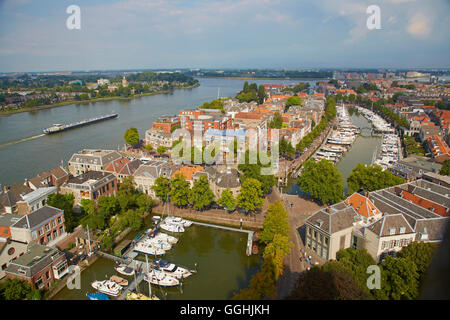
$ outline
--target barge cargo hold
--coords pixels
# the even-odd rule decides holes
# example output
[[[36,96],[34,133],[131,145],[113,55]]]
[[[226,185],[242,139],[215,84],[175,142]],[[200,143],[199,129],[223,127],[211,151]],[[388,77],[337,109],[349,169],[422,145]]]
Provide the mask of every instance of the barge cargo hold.
[[[69,124],[61,125],[63,124],[55,124],[49,128],[45,128],[42,130],[44,134],[51,134],[56,133],[67,130],[72,129],[83,126],[102,121],[111,119],[119,117],[117,113],[107,115],[98,117],[85,120]]]

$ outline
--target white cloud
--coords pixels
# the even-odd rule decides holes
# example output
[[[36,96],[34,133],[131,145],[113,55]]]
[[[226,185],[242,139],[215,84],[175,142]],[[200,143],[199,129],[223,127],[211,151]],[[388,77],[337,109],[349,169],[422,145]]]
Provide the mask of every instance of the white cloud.
[[[407,28],[407,32],[412,35],[418,37],[424,37],[430,34],[431,32],[431,27],[430,22],[428,17],[421,13],[418,13],[411,18],[409,24]]]

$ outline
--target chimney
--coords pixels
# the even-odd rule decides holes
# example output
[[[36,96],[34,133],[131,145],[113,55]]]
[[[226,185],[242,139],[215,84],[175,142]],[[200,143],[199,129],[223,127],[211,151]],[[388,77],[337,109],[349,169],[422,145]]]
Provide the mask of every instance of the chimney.
[[[331,213],[331,208],[329,205],[326,209],[327,214],[328,213]]]
[[[3,187],[3,191],[6,193],[9,189],[10,188],[6,185],[4,186]]]

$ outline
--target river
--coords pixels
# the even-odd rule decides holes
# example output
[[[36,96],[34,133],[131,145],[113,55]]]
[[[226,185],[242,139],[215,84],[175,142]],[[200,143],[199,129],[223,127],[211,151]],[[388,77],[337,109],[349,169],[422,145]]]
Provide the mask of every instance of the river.
[[[103,148],[116,149],[124,144],[123,135],[126,129],[136,126],[142,139],[146,130],[150,128],[153,122],[162,115],[171,114],[176,114],[183,109],[195,108],[203,103],[217,98],[218,94],[222,97],[235,96],[242,88],[245,81],[260,84],[269,83],[276,84],[280,83],[291,84],[300,82],[300,80],[258,80],[199,78],[200,86],[192,89],[175,90],[171,93],[140,97],[135,99],[80,103],[36,111],[16,114],[0,117],[0,157],[2,165],[0,167],[0,184],[12,184],[34,176],[41,172],[59,166],[62,159],[65,166],[72,154],[86,148]],[[118,118],[59,133],[54,135],[42,135],[42,129],[56,123],[70,123],[110,113],[119,113]],[[308,82],[313,86],[316,81],[301,81]]]
[[[243,87],[245,79],[217,79],[201,78],[199,88],[176,90],[172,93],[141,97],[136,99],[81,103],[0,117],[0,184],[9,184],[21,182],[26,178],[30,178],[43,171],[56,167],[63,159],[65,166],[72,154],[85,148],[108,148],[115,149],[124,145],[123,135],[126,129],[136,126],[142,139],[145,132],[159,116],[170,114],[176,114],[183,109],[195,108],[203,103],[217,98],[219,90],[220,97],[235,96]],[[251,276],[259,270],[261,255],[247,257],[245,253],[247,237],[244,233],[228,231],[193,225],[181,236],[179,241],[166,257],[169,261],[190,267],[198,263],[198,274],[186,279],[182,295],[178,289],[163,290],[167,293],[167,299],[228,299],[236,292],[248,286]],[[115,274],[113,261],[101,258],[81,274],[81,290],[70,290],[66,287],[56,295],[53,299],[86,299],[86,292],[94,292],[89,283],[95,280],[103,280]],[[56,123],[70,123],[113,112],[119,113],[119,118],[52,135],[42,135],[42,129]],[[301,82],[298,80],[246,80],[250,83],[262,84],[267,83],[276,84],[280,83],[291,84]],[[140,288],[147,294],[147,283],[143,282]],[[161,292],[154,286],[154,292],[162,298]],[[136,233],[130,233],[127,238],[133,239]],[[316,81],[301,81],[308,82],[313,86]]]

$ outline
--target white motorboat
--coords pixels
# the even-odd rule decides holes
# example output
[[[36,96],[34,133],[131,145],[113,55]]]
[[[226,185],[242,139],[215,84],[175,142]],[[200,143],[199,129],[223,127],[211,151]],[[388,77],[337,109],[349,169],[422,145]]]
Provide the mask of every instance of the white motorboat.
[[[178,225],[164,222],[160,226],[160,228],[166,231],[177,233],[181,233],[185,231],[183,226],[182,225]]]
[[[133,250],[136,252],[149,255],[165,255],[165,250],[162,249],[152,245],[147,242],[143,241],[141,241],[136,244]]]
[[[173,246],[169,243],[161,239],[155,238],[149,238],[143,241],[143,242],[151,245],[156,248],[159,248],[166,251],[171,249],[172,247]]]
[[[144,273],[144,281],[148,282],[152,284],[165,287],[169,287],[178,286],[180,282],[179,281],[179,280],[174,277],[170,276],[163,272],[158,270],[153,269],[152,271]]]
[[[107,294],[107,295],[116,297],[120,295],[120,292],[122,288],[121,286],[114,282],[109,280],[106,280],[102,281],[94,281],[91,285],[92,287],[102,293]]]
[[[167,223],[178,225],[182,225],[184,227],[188,227],[192,225],[192,221],[180,218],[180,217],[169,216],[165,218],[164,222]]]
[[[163,272],[170,276],[180,279],[186,278],[193,274],[194,271],[184,268],[172,263],[169,263],[168,261],[160,259],[156,259],[153,261],[155,270],[158,270]]]
[[[159,232],[153,237],[156,239],[160,239],[169,243],[174,244],[178,242],[178,239],[175,237],[168,235],[164,233]]]
[[[120,265],[114,268],[118,273],[119,273],[126,276],[132,276],[135,270],[125,265]]]

